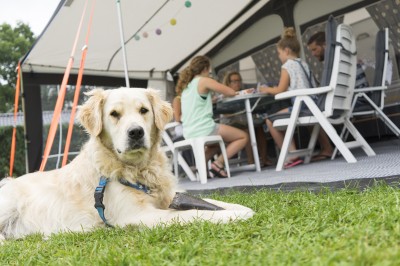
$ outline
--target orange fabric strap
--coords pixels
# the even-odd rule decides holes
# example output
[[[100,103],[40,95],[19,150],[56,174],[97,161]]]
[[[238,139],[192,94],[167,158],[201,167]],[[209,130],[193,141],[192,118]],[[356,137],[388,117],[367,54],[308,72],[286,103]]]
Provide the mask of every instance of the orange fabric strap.
[[[17,77],[16,88],[14,106],[14,122],[13,127],[12,138],[10,156],[10,161],[9,176],[12,177],[13,173],[14,163],[15,159],[16,141],[16,129],[17,121],[18,107],[19,101],[20,87],[21,75],[20,62],[18,62],[17,73]]]
[[[65,144],[63,158],[62,162],[62,166],[65,166],[67,162],[70,145],[73,130],[76,111],[77,106],[79,98],[82,80],[82,79],[86,57],[88,46],[89,38],[92,22],[95,4],[96,0],[92,1],[92,6],[90,18],[86,35],[85,45],[82,50],[82,54],[78,76],[75,91],[73,104],[71,112],[69,124],[68,131]]]
[[[69,58],[66,70],[64,74],[61,86],[55,107],[52,120],[50,126],[45,148],[41,165],[39,171],[43,171],[47,162],[51,149],[57,129],[57,125],[59,121],[65,97],[67,84],[72,66],[73,65],[75,52],[82,26],[84,17],[86,10],[88,0],[87,0],[84,7],[81,18],[75,38],[70,58]]]

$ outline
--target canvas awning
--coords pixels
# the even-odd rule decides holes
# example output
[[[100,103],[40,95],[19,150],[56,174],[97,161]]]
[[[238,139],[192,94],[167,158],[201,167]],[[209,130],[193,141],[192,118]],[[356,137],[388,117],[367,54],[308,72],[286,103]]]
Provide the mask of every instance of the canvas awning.
[[[153,78],[164,78],[166,72],[172,69],[177,70],[194,55],[199,52],[204,54],[239,26],[241,21],[243,21],[269,1],[239,0],[154,0],[148,1],[134,0],[102,0],[95,3],[85,68],[85,75],[124,77],[123,59],[121,47],[117,3],[120,1],[122,20],[126,45],[127,64],[130,78],[144,79]],[[69,59],[81,16],[86,0],[62,0],[52,18],[34,46],[24,59],[22,66],[23,72],[46,73],[63,73]],[[88,0],[87,9],[75,56],[75,62],[72,69],[72,73],[78,73],[81,50],[85,43],[85,37],[90,19],[90,13],[93,0]],[[176,21],[175,25],[170,24],[172,19]]]

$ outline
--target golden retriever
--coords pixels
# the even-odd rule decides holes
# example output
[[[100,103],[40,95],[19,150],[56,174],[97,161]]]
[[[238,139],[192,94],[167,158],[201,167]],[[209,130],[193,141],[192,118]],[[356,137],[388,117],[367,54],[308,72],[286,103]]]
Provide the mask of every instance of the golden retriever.
[[[0,239],[18,238],[34,233],[49,234],[66,231],[83,231],[107,225],[122,227],[131,224],[151,227],[160,224],[165,225],[175,222],[189,222],[195,219],[202,219],[214,222],[226,222],[238,219],[247,219],[253,215],[253,211],[245,206],[210,200],[208,201],[225,209],[215,211],[199,210],[177,210],[169,208],[177,190],[177,181],[171,172],[165,155],[160,148],[161,134],[164,127],[172,118],[172,107],[167,101],[162,101],[156,89],[121,88],[111,90],[94,89],[86,94],[90,97],[79,109],[78,118],[90,137],[77,157],[63,168],[51,171],[31,173],[15,179],[9,178],[3,179],[0,183]],[[103,190],[100,201],[95,204],[94,193]],[[100,179],[109,181],[104,186],[99,185]],[[104,209],[98,205],[104,204]]]

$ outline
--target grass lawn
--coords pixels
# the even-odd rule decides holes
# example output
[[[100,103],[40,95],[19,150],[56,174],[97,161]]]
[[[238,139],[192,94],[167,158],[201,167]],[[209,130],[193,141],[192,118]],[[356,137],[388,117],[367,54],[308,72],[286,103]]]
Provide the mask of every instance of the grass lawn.
[[[302,191],[290,192],[278,192],[267,190],[261,190],[252,194],[234,192],[223,195],[213,194],[212,198],[242,204],[253,208],[257,214],[251,219],[227,224],[214,224],[199,221],[188,225],[176,224],[166,228],[159,227],[154,229],[135,227],[96,230],[90,233],[69,233],[55,235],[44,241],[40,235],[33,235],[21,240],[7,241],[0,249],[0,265],[190,265],[368,265],[374,264],[385,265],[400,265],[400,188],[380,184],[361,192],[353,189],[345,189],[334,192],[327,190],[316,193]]]

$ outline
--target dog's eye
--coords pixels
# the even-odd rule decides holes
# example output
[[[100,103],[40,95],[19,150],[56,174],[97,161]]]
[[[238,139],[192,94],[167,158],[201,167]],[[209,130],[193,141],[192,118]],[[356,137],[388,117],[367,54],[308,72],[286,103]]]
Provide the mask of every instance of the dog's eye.
[[[114,111],[111,112],[110,115],[115,118],[119,118],[119,116],[120,116],[118,112],[114,110]]]
[[[146,114],[149,110],[145,108],[142,107],[139,112],[141,113],[139,114]]]

